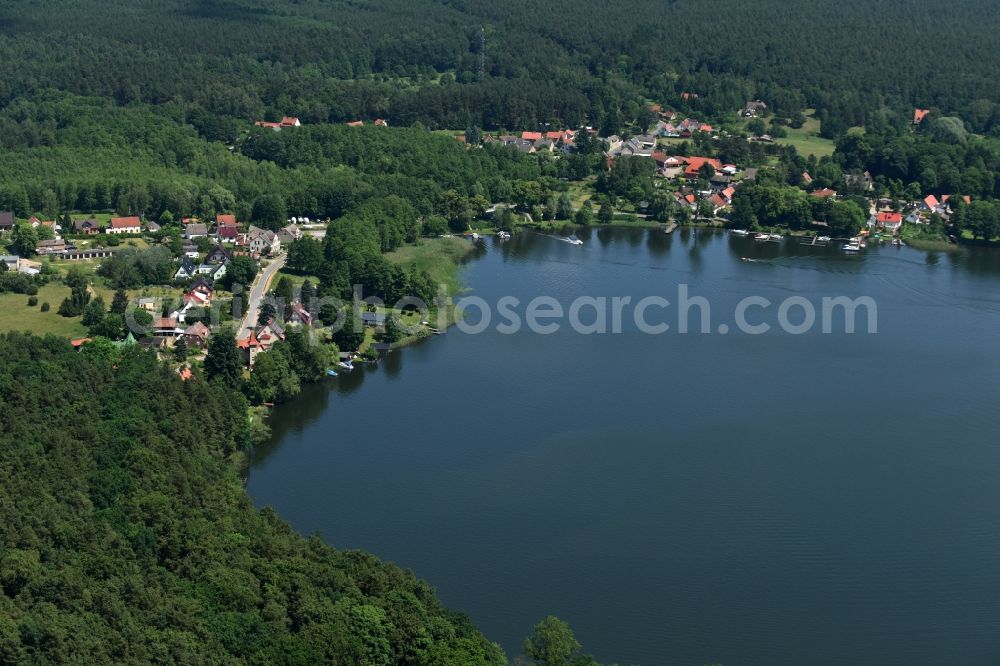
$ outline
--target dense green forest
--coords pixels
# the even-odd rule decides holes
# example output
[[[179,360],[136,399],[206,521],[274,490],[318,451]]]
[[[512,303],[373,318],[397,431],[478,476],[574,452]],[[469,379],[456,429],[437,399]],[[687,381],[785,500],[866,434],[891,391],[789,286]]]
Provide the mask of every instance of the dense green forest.
[[[94,345],[77,354],[65,340],[11,334],[0,338],[0,567],[0,663],[65,663],[454,664],[504,664],[504,655],[461,616],[444,609],[424,582],[365,553],[334,550],[316,537],[299,537],[270,510],[253,510],[230,458],[249,445],[250,431],[244,397],[217,382],[183,381],[148,353]]]
[[[542,122],[600,124],[608,114],[637,114],[646,98],[706,114],[731,113],[749,99],[763,97],[777,111],[793,113],[805,107],[818,108],[829,135],[863,122],[868,111],[884,106],[906,114],[917,104],[977,119],[974,131],[988,132],[997,124],[1000,91],[995,84],[1000,38],[995,29],[1000,7],[984,0],[957,0],[944,10],[928,0],[760,1],[635,0],[624,4],[589,0],[538,2],[354,0],[136,0],[70,0],[58,3],[0,2],[0,60],[11,65],[0,71],[0,106],[50,88],[127,102],[176,103],[180,113],[206,137],[231,141],[236,138],[237,122],[295,114],[308,123],[387,117],[396,126],[419,122],[436,127],[532,128]],[[483,36],[486,44],[482,78],[479,71]],[[682,92],[699,94],[682,105]]]

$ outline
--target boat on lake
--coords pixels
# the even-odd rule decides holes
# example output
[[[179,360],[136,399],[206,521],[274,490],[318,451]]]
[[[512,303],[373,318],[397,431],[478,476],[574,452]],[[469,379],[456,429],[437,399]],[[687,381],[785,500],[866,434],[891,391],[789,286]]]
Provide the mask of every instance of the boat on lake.
[[[505,231],[499,231],[496,235],[497,238],[502,241],[510,240],[512,236],[509,232]]]
[[[818,242],[822,242],[827,243],[831,241],[831,238],[828,236],[820,236],[815,240]]]
[[[859,243],[852,241],[841,246],[841,249],[848,252],[857,252],[861,250],[861,246]]]
[[[328,369],[326,372],[327,376],[334,377],[338,376],[337,372],[336,371],[332,369]]]
[[[570,235],[572,236],[562,238],[563,241],[573,245],[583,245],[583,241],[579,239],[576,235]]]
[[[756,241],[761,242],[769,240],[769,234],[759,233],[755,235],[754,235],[753,239]]]
[[[783,240],[783,236],[779,234],[770,234],[767,240],[771,241],[772,242],[779,242]]]
[[[735,236],[744,237],[749,234],[749,231],[744,229],[733,229],[729,232]]]

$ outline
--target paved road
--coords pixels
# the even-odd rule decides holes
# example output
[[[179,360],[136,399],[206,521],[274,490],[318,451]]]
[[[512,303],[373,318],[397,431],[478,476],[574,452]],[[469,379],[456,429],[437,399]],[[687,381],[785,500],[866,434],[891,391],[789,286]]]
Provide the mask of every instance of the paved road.
[[[285,265],[286,255],[283,253],[272,260],[259,274],[251,288],[245,315],[241,323],[238,339],[244,339],[248,337],[252,326],[255,326],[262,301],[269,289],[271,282],[276,274]]]

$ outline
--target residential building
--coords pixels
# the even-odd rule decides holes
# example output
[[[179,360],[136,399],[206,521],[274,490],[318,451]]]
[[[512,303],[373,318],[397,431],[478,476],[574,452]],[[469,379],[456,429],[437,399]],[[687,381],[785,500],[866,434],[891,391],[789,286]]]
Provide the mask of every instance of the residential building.
[[[141,233],[142,221],[138,216],[130,216],[126,217],[114,217],[110,219],[109,225],[105,230],[105,234],[137,234]]]
[[[276,254],[280,252],[280,243],[276,235],[273,231],[251,226],[247,234],[247,246],[252,253],[258,254],[263,256],[272,254]]]
[[[200,237],[208,237],[208,229],[206,224],[200,223],[191,223],[186,226],[184,232],[184,239],[191,240]]]

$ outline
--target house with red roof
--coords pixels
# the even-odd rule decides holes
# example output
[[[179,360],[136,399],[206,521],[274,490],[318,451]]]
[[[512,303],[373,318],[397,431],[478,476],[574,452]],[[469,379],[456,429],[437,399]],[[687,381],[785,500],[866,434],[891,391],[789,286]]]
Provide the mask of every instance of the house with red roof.
[[[825,188],[817,190],[810,193],[813,197],[824,199],[832,198],[836,197],[837,193],[836,191],[829,188]]]
[[[883,211],[870,218],[868,222],[868,226],[883,229],[887,232],[894,233],[902,226],[903,220],[902,214],[898,212],[888,211]]]
[[[926,109],[916,108],[914,111],[912,124],[919,125],[930,112],[930,110]]]
[[[942,209],[941,202],[932,193],[922,200],[921,205],[921,209],[932,213],[936,212],[940,213]]]
[[[712,194],[709,200],[713,208],[713,214],[716,215],[721,211],[729,207],[729,202],[719,194]]]
[[[698,178],[702,167],[706,164],[711,165],[716,173],[722,169],[722,164],[718,159],[696,156],[684,158],[686,165],[685,172],[685,177],[690,178]]]
[[[298,127],[302,125],[298,117],[294,117],[284,116],[280,122],[280,127]]]
[[[127,217],[115,217],[110,219],[109,225],[105,230],[105,234],[137,234],[141,232],[142,220],[137,216],[131,216]]]
[[[354,127],[360,127],[364,125],[363,121],[359,120],[354,121],[346,122],[347,126]]]
[[[536,141],[540,140],[543,136],[541,132],[533,132],[525,131],[521,133],[521,138],[528,141]]]
[[[388,123],[385,119],[378,118],[374,121],[374,125],[377,127],[388,127]]]
[[[247,338],[237,341],[237,347],[242,353],[244,357],[244,362],[252,369],[257,355],[265,350],[258,339],[255,331],[251,330],[250,334]]]

